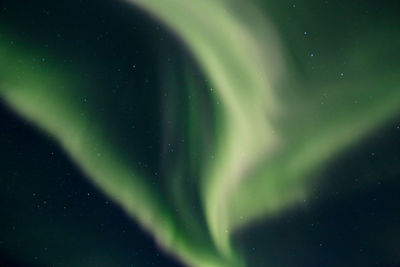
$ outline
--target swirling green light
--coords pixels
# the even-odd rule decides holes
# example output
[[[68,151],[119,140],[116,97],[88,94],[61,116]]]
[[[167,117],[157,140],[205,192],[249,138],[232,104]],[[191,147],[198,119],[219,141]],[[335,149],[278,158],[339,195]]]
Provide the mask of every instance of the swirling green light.
[[[191,266],[238,266],[246,264],[231,245],[230,237],[237,228],[243,227],[255,220],[276,214],[306,199],[313,171],[346,147],[397,112],[400,104],[399,78],[396,71],[380,73],[379,79],[365,76],[363,72],[357,73],[357,62],[345,68],[354,75],[346,80],[314,78],[313,82],[303,82],[285,50],[285,46],[268,22],[265,13],[259,11],[247,1],[130,0],[130,2],[145,10],[172,30],[186,45],[211,83],[215,116],[215,140],[212,148],[206,151],[198,188],[207,227],[183,231],[181,227],[188,223],[174,216],[173,203],[166,201],[137,168],[124,158],[108,137],[108,130],[102,127],[101,118],[96,116],[93,106],[87,107],[79,101],[78,88],[94,86],[74,76],[74,71],[49,63],[34,64],[29,60],[36,51],[14,44],[4,37],[0,44],[0,94],[10,107],[54,137],[95,184],[104,191],[153,234],[160,245]],[[346,55],[354,62],[366,61],[361,66],[371,72],[375,71],[373,54],[362,47],[353,50],[350,45]],[[196,136],[202,108],[200,103],[196,103],[198,112],[192,110],[189,128],[190,135]],[[189,71],[183,74],[189,91],[199,90]],[[178,169],[168,176],[172,184],[185,174]],[[185,189],[176,185],[172,190],[179,200]],[[166,81],[167,86],[175,86],[174,81]]]

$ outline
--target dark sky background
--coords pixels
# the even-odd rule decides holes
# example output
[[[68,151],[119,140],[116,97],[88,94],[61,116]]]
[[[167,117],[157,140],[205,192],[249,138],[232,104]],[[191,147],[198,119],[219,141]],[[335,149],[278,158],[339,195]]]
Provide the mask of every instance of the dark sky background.
[[[122,266],[181,266],[176,260],[162,251],[148,234],[86,179],[84,175],[52,139],[10,111],[0,101],[0,266]],[[235,243],[245,255],[251,266],[266,266],[262,259],[268,258],[269,266],[307,267],[332,266],[393,267],[400,266],[400,116],[386,123],[367,138],[353,145],[347,152],[336,159],[319,174],[325,178],[314,187],[310,203],[299,209],[295,208],[273,219],[242,230],[234,236]],[[161,25],[129,6],[115,1],[96,0],[80,1],[45,1],[0,0],[0,23],[18,38],[39,47],[45,47],[64,56],[64,64],[79,64],[91,70],[81,76],[97,74],[96,79],[113,93],[123,92],[133,87],[142,88],[134,93],[141,98],[132,109],[122,109],[121,114],[135,117],[135,127],[141,127],[146,134],[139,143],[130,144],[132,151],[140,150],[139,159],[148,162],[150,170],[156,169],[160,148],[157,140],[161,139],[158,123],[161,105],[153,95],[161,92],[146,93],[147,88],[158,89],[158,69],[153,65],[164,45],[177,47],[176,53],[186,53],[174,38]],[[134,139],[135,133],[123,130],[121,134],[121,142]],[[174,54],[164,55],[166,67],[175,58]],[[133,67],[131,62],[138,66],[135,80],[130,75]],[[136,116],[138,110],[145,110],[146,118]],[[104,109],[109,109],[105,95]]]

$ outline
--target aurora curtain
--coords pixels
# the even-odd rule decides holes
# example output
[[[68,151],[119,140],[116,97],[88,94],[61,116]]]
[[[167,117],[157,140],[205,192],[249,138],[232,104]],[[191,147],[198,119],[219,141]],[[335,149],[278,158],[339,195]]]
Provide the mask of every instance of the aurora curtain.
[[[294,266],[301,261],[306,266],[318,266],[341,246],[338,240],[328,253],[324,248],[333,238],[323,231],[309,240],[301,222],[316,215],[331,223],[328,215],[321,215],[321,209],[333,206],[331,215],[352,202],[351,197],[359,193],[355,182],[367,191],[373,190],[383,183],[396,183],[398,155],[382,152],[383,161],[356,160],[359,154],[375,157],[376,151],[369,151],[371,137],[378,135],[389,136],[386,144],[375,145],[385,151],[398,143],[396,122],[400,109],[399,4],[395,1],[379,4],[372,1],[310,1],[303,3],[280,1],[198,0],[54,1],[38,1],[2,1],[0,20],[0,96],[4,107],[65,153],[65,160],[78,168],[82,179],[87,179],[111,202],[150,236],[162,250],[184,264],[194,266]],[[349,256],[339,254],[331,266],[364,266],[370,257],[381,258],[390,264],[400,260],[391,251],[400,245],[397,240],[389,238],[386,246],[371,256],[357,255],[370,248],[365,244]],[[63,266],[68,263],[54,263],[54,255],[37,259],[29,253],[31,245],[15,245],[7,241],[2,247],[3,253],[38,266]],[[279,256],[268,255],[275,243],[287,239],[304,241],[304,248],[295,247],[297,256],[291,256],[290,248],[276,252]],[[366,223],[360,236],[373,243],[378,232],[368,239],[371,225]],[[29,174],[16,178],[4,171],[4,181],[31,179]],[[286,216],[294,216],[298,222],[285,230]],[[381,221],[398,232],[398,223],[388,220]],[[84,266],[79,255],[68,266]],[[399,217],[393,209],[385,213],[388,218]],[[5,230],[6,239],[14,240],[11,230]],[[62,232],[68,229],[61,221],[56,227]],[[290,233],[291,237],[277,237],[279,232]],[[1,149],[5,163],[9,150]],[[312,228],[320,223],[316,220],[309,223]],[[387,187],[386,195],[396,194]],[[394,203],[395,197],[383,203]],[[375,198],[373,194],[359,197]]]

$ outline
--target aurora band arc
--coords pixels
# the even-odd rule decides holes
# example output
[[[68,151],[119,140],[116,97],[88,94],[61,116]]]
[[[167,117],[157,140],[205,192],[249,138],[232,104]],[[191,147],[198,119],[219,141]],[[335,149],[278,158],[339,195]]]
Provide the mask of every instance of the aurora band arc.
[[[80,97],[73,93],[74,89],[89,86],[68,70],[48,63],[41,70],[31,63],[31,51],[24,50],[18,43],[10,47],[10,40],[4,38],[0,45],[0,59],[3,64],[1,68],[0,96],[10,108],[29,121],[33,123],[41,130],[53,137],[63,148],[86,175],[95,184],[126,211],[129,215],[138,220],[141,225],[154,236],[159,245],[171,253],[176,255],[186,264],[194,266],[225,266],[229,263],[210,248],[197,245],[195,241],[186,236],[180,234],[177,223],[173,218],[169,207],[165,206],[163,200],[159,198],[157,193],[145,179],[143,175],[128,162],[120,158],[118,150],[114,149],[105,137],[101,125],[90,116],[83,116],[85,109],[75,104]],[[55,87],[58,92],[53,94]]]
[[[151,185],[144,180],[141,172],[119,157],[118,152],[108,141],[100,124],[94,117],[82,116],[84,108],[75,104],[77,98],[72,89],[90,85],[75,77],[72,71],[60,66],[45,65],[41,68],[35,68],[27,58],[34,52],[16,44],[11,46],[5,37],[0,42],[0,95],[11,108],[46,132],[52,135],[93,182],[97,185],[153,235],[160,245],[190,266],[239,266],[245,264],[232,247],[230,236],[234,230],[264,216],[270,216],[291,206],[306,197],[310,173],[348,145],[396,113],[400,104],[400,95],[395,76],[387,83],[385,92],[375,94],[376,98],[371,104],[354,109],[347,106],[341,109],[347,116],[338,116],[327,124],[321,123],[315,129],[296,130],[296,136],[292,136],[290,126],[281,129],[275,125],[281,114],[290,111],[291,106],[275,96],[274,85],[279,76],[285,76],[276,35],[262,16],[244,1],[129,0],[161,21],[183,40],[211,82],[216,93],[214,97],[217,124],[216,145],[213,155],[206,163],[200,189],[205,216],[213,243],[200,243],[179,230],[180,225],[173,216],[170,207],[166,206]],[[351,96],[352,92],[341,92],[338,98]],[[312,109],[317,107],[307,104],[307,108]]]
[[[399,111],[399,92],[396,85],[378,97],[373,106],[349,110],[349,116],[338,119],[328,126],[321,126],[321,134],[315,138],[301,139],[293,141],[284,135],[276,132],[274,124],[287,103],[280,103],[280,99],[275,96],[274,84],[289,73],[285,66],[285,50],[281,51],[279,37],[263,15],[258,12],[260,6],[253,6],[257,1],[224,0],[186,1],[166,0],[161,2],[156,0],[124,0],[140,7],[170,28],[187,46],[215,87],[221,107],[217,107],[217,124],[224,125],[217,129],[217,148],[215,148],[215,159],[209,163],[202,188],[205,213],[211,234],[218,249],[226,257],[232,257],[233,253],[229,239],[232,232],[254,220],[279,211],[303,201],[307,196],[307,187],[312,181],[308,176],[322,164],[332,158],[349,144],[365,135],[390,115]],[[280,179],[288,186],[280,190]],[[296,148],[291,151],[287,148],[292,145]]]

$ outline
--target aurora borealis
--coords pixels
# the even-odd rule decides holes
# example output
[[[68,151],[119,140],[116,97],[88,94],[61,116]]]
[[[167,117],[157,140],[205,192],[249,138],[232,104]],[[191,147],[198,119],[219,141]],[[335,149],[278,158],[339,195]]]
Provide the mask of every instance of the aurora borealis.
[[[24,266],[151,266],[147,256],[130,258],[127,247],[139,248],[151,239],[164,254],[157,266],[182,264],[192,266],[394,266],[400,263],[400,257],[394,252],[400,249],[400,220],[398,212],[399,171],[398,164],[400,100],[399,3],[392,1],[382,4],[371,1],[320,1],[296,2],[252,0],[154,0],[22,1],[2,0],[0,8],[0,96],[4,121],[2,132],[2,184],[0,249],[5,258],[20,262]],[[128,223],[134,232],[143,235],[134,241],[126,237],[112,238],[113,246],[107,244],[119,225]],[[34,203],[35,215],[23,216],[26,207],[21,204],[10,210],[4,207],[25,201]],[[97,220],[110,221],[97,234],[88,228]],[[107,208],[92,203],[94,196],[107,202]],[[40,161],[50,156],[61,154],[56,163]],[[23,128],[32,131],[28,139],[17,132]],[[67,191],[51,189],[61,183],[69,186]],[[105,211],[111,209],[120,215],[108,219]],[[71,212],[65,201],[79,202]],[[39,258],[33,247],[46,248]],[[26,152],[19,152],[18,143],[25,144]],[[13,183],[22,190],[8,190]],[[26,189],[27,180],[36,185]],[[40,154],[50,146],[53,151]],[[38,216],[36,210],[48,209]],[[28,153],[34,144],[36,153]],[[77,241],[69,240],[70,235],[76,236]],[[92,248],[89,256],[83,251]]]

